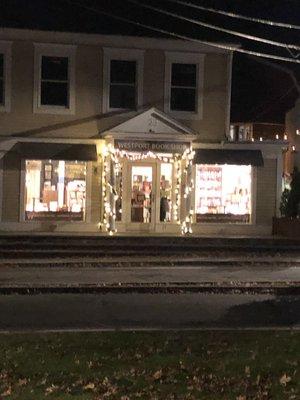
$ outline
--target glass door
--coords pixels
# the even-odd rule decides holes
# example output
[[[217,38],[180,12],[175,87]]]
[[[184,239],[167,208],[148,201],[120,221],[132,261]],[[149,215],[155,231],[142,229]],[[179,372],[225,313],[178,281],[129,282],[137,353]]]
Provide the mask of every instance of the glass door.
[[[155,166],[147,164],[135,164],[135,163],[131,165],[131,175],[130,173],[131,181],[131,204],[130,202],[131,211],[130,215],[132,224],[138,224],[149,228],[154,226],[155,218],[155,211],[154,202],[155,196],[154,192],[155,186]]]

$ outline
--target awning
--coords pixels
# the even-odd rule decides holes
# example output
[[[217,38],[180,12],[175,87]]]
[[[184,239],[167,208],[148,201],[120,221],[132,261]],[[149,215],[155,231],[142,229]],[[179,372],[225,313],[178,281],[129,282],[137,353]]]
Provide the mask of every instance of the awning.
[[[45,159],[77,161],[97,161],[97,150],[95,144],[77,144],[55,143],[48,143],[44,142],[40,143],[24,142],[18,142],[11,150],[11,151],[19,154],[22,158],[27,159]]]
[[[245,150],[223,149],[196,149],[195,151],[194,164],[219,164],[223,165],[225,164],[238,165],[242,165],[263,166],[264,164],[262,154],[260,150]]]

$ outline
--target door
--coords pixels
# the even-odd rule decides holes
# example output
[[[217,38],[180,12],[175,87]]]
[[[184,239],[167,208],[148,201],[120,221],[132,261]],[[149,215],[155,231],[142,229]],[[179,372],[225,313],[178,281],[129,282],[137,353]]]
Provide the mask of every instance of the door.
[[[156,176],[156,165],[149,163],[131,163],[129,176],[130,178],[130,229],[141,231],[154,231],[156,210],[155,208]]]

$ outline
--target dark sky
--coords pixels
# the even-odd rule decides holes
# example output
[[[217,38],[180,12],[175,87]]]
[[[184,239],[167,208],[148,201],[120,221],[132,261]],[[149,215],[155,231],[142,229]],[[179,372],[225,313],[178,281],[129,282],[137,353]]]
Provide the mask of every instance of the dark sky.
[[[0,26],[49,30],[137,35],[157,36],[157,33],[115,19],[85,8],[90,7],[107,11],[112,14],[122,16],[160,28],[202,40],[239,43],[246,49],[289,57],[290,55],[287,50],[243,39],[224,33],[220,33],[166,16],[154,11],[144,9],[125,0],[0,0]],[[276,68],[276,66],[292,69],[300,82],[300,65],[261,59],[236,53],[234,57],[232,103],[232,121],[238,121],[247,120],[269,122],[284,122],[285,111],[292,107],[297,96],[297,92],[289,75]],[[172,3],[166,0],[139,0],[139,2],[168,10],[181,15],[224,27],[273,40],[300,45],[300,31],[267,26],[217,15],[207,12],[193,9]],[[204,6],[217,8],[254,17],[300,25],[300,0],[184,0]]]

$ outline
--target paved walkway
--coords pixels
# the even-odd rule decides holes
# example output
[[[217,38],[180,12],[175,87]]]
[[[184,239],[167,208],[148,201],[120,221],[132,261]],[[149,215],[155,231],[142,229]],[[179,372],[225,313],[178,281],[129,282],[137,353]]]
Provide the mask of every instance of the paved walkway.
[[[48,267],[44,265],[20,267],[14,266],[4,266],[0,267],[0,288],[11,287],[49,287],[112,286],[137,284],[146,286],[159,284],[192,285],[203,285],[209,283],[213,285],[224,285],[237,286],[254,283],[261,284],[265,283],[277,285],[287,285],[300,286],[300,266],[277,266],[272,264],[264,266],[211,266],[189,266],[188,265],[182,266],[118,267],[114,266],[110,267],[89,267],[67,266],[56,266]]]

